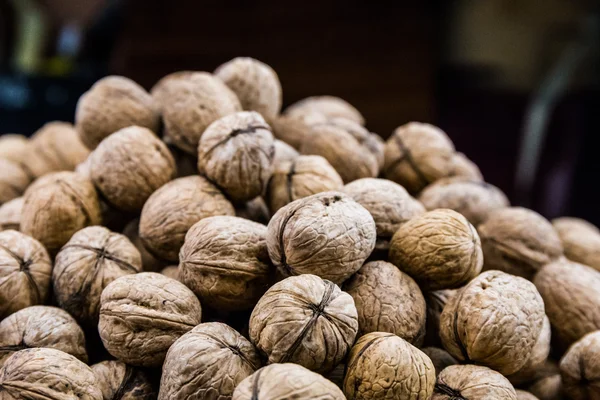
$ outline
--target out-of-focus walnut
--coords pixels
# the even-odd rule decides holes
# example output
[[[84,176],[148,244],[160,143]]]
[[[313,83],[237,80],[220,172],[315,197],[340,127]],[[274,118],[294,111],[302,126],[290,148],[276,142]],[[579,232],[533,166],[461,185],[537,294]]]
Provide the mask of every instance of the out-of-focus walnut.
[[[440,348],[434,347],[425,347],[420,350],[427,355],[431,360],[435,368],[436,376],[444,369],[449,366],[458,364],[458,361],[453,357],[446,351]]]
[[[377,159],[378,167],[378,171],[383,168],[385,159],[384,152],[385,143],[379,135],[372,133],[360,124],[350,119],[337,117],[337,118],[328,119],[325,123],[337,126],[345,130],[349,133],[370,153]]]
[[[237,385],[247,377],[253,374],[261,365],[260,358],[253,345],[246,339],[232,328],[225,324],[215,322],[201,324],[182,336],[170,347],[165,360],[160,386],[159,400],[210,399],[218,399],[231,398]]]
[[[23,197],[19,197],[5,203],[0,206],[0,231],[7,230],[14,230],[18,231],[20,228],[21,215],[24,202]]]
[[[162,112],[164,105],[168,103],[172,95],[177,93],[177,90],[173,88],[173,83],[179,81],[184,81],[197,74],[210,74],[197,71],[184,70],[174,72],[162,77],[159,81],[154,84],[150,90],[150,93],[153,99],[155,106]],[[166,136],[165,140],[169,139]]]
[[[591,267],[600,271],[600,232],[597,227],[583,220],[575,218],[564,217],[555,219],[551,222],[560,237],[563,247],[565,256],[571,260]]]
[[[426,331],[425,340],[426,345],[442,347],[441,340],[439,333],[440,331],[440,317],[446,304],[447,304],[451,297],[457,293],[458,289],[446,289],[444,290],[432,291],[424,293],[427,306]]]
[[[544,315],[544,302],[533,284],[527,280],[498,271],[487,271],[475,278],[450,299],[442,312],[440,322],[440,335],[445,349],[459,361],[486,366],[494,369],[505,375],[515,373],[525,365],[532,353],[543,329]]]
[[[486,367],[474,365],[453,365],[446,368],[438,375],[433,395],[430,400],[451,400],[458,399],[481,400],[493,399],[496,400],[517,400],[517,396],[515,390],[509,381],[501,374],[493,370]]]
[[[157,390],[154,388],[150,378],[143,370],[130,366],[120,361],[112,361],[103,361],[91,366],[91,369],[96,377],[97,387],[101,390],[104,400],[154,400],[157,396]]]
[[[539,368],[536,377],[536,381],[527,388],[528,391],[534,395],[540,400],[563,400],[563,389],[562,380],[558,366],[555,362],[547,360],[543,366]]]
[[[281,115],[270,120],[269,123],[272,128],[272,131],[275,138],[286,143],[298,151],[302,144],[311,133],[311,124],[303,118],[297,118]],[[316,114],[318,122],[325,122],[326,118],[320,114]]]
[[[512,384],[516,385],[532,381],[535,377],[539,369],[547,359],[550,353],[551,337],[551,327],[549,319],[545,316],[542,330],[527,362],[521,369],[507,377]]]
[[[179,259],[179,251],[184,242],[185,235],[192,225],[204,218],[217,215],[234,215],[235,211],[233,206],[225,197],[220,190],[203,177],[197,175],[176,179],[164,185],[151,195],[144,205],[141,213],[139,229],[140,237],[145,247],[158,258],[177,263]]]
[[[167,263],[158,259],[149,252],[143,244],[139,234],[139,219],[134,219],[127,224],[123,230],[123,234],[128,237],[140,253],[142,261],[142,267],[145,272],[158,272],[168,265]]]
[[[560,369],[565,393],[569,399],[578,400],[596,400],[600,399],[600,382],[598,381],[600,376],[600,330],[599,330],[586,335],[572,345],[560,361]]]
[[[251,314],[249,334],[252,342],[267,359],[269,363],[280,363],[293,362],[320,373],[326,373],[332,370],[346,355],[355,339],[358,329],[357,311],[351,296],[341,291],[337,285],[314,275],[307,274],[299,276],[287,278],[272,286],[259,301]]]
[[[267,225],[271,217],[269,210],[263,198],[259,196],[255,198],[240,205],[241,204],[236,205],[236,216]]]
[[[374,332],[361,337],[352,348],[349,355],[343,389],[347,399],[352,400],[380,399],[427,400],[432,395],[435,383],[435,371],[433,363],[424,353],[401,338],[390,333]]]
[[[267,236],[267,243],[270,258],[284,276],[304,274],[313,274],[340,284],[357,271],[363,264],[374,248],[376,239],[376,228],[372,217],[367,210],[348,196],[338,192],[323,192],[293,202],[280,209],[269,222]]]
[[[301,100],[287,107],[285,111],[285,115],[295,118],[303,118],[307,115],[314,114],[322,114],[326,119],[340,118],[344,118],[355,122],[363,126],[366,120],[356,108],[346,101],[338,97],[332,96],[312,96]]]
[[[537,397],[530,393],[522,390],[515,390],[517,400],[539,400]]]
[[[178,265],[173,265],[163,268],[160,272],[160,273],[170,278],[174,279],[179,280],[179,269]]]
[[[472,161],[468,158],[462,153],[457,152],[452,156],[451,161],[450,169],[447,175],[449,177],[462,177],[468,179],[472,181],[483,181],[483,176],[478,166]]]
[[[128,364],[146,367],[161,367],[169,347],[180,337],[201,322],[201,305],[193,292],[180,282],[157,273],[144,272],[138,274],[126,275],[111,282],[102,292],[99,325],[99,331],[102,342],[111,355]]]
[[[296,159],[299,155],[298,151],[288,144],[281,140],[275,139],[274,141],[275,153],[273,161],[273,165],[277,165],[280,163],[290,161],[290,162]]]
[[[0,158],[7,159],[16,163],[21,164],[26,160],[29,154],[28,153],[29,148],[28,147],[29,140],[26,136],[19,134],[4,134],[0,136]]]
[[[18,164],[9,160],[0,158],[0,171],[3,171],[0,175],[0,205],[21,196],[26,189],[30,182],[30,179],[26,171]]]

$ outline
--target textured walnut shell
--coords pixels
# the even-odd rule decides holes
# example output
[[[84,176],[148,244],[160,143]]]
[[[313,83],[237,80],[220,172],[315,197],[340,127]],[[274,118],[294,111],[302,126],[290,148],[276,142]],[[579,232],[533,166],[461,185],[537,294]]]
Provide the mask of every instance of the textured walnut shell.
[[[385,158],[384,151],[385,143],[379,135],[372,133],[360,124],[352,120],[345,118],[331,118],[333,119],[328,119],[326,123],[342,128],[352,135],[363,147],[377,159],[378,169],[379,170],[384,167]]]
[[[490,213],[486,221],[477,228],[481,238],[485,261],[484,270],[499,270],[529,279],[544,265],[558,259],[563,253],[562,245],[559,237],[548,220],[534,211],[519,207],[510,207],[496,210]]]
[[[270,363],[280,363],[293,362],[320,373],[329,372],[343,359],[354,341],[358,328],[357,312],[353,300],[349,294],[341,291],[336,284],[313,275],[308,274],[285,279],[272,286],[259,301],[251,314],[249,332],[250,339],[260,352],[264,354]]]
[[[17,134],[4,134],[0,136],[0,158],[9,160],[19,164],[23,163],[28,157],[28,145],[29,141],[27,137],[23,135]]]
[[[376,238],[376,229],[373,219],[367,210],[344,194],[336,192],[323,192],[293,202],[280,209],[269,222],[267,236],[267,243],[270,258],[284,276],[304,274],[313,274],[340,284],[357,271],[374,249]]]
[[[5,360],[15,352],[28,348],[43,347],[52,348],[63,351],[72,355],[86,363],[88,359],[85,346],[84,333],[73,317],[65,311],[55,307],[43,306],[31,306],[15,312],[0,322],[0,367],[4,364]]]
[[[157,398],[157,391],[153,386],[149,376],[144,371],[128,365],[120,361],[114,361],[105,361],[92,365],[91,369],[96,377],[97,387],[101,390],[104,400],[153,400]]]
[[[343,191],[368,210],[373,217],[376,225],[377,233],[376,249],[385,250],[389,249],[390,240],[399,227],[410,219],[424,213],[425,209],[421,203],[413,198],[402,186],[388,180],[371,178],[363,178],[350,183],[345,186]]]
[[[22,212],[24,201],[23,197],[19,197],[5,203],[0,206],[0,231],[7,230],[14,230],[18,231],[20,228],[20,224]]]
[[[564,391],[569,399],[578,400],[596,400],[600,399],[600,330],[586,335],[572,345],[560,361],[560,370],[562,378]]]
[[[539,400],[537,397],[530,393],[522,390],[515,390],[517,400]]]
[[[21,309],[34,305],[46,303],[50,284],[52,265],[48,254],[42,245],[35,239],[19,232],[10,230],[0,232],[0,288],[0,320]]]
[[[75,119],[76,128],[83,143],[90,149],[95,149],[106,137],[119,130],[131,126],[141,126],[157,132],[160,125],[159,114],[151,96],[140,86],[130,79],[120,76],[110,76],[99,80],[85,93],[81,96],[77,104]]]
[[[332,96],[312,96],[301,100],[287,107],[285,111],[285,115],[295,118],[302,118],[308,114],[320,114],[328,119],[339,118],[344,118],[355,122],[364,126],[365,119],[356,108],[346,101],[338,97]]]
[[[132,365],[148,367],[158,367],[162,365],[168,349],[176,339],[200,323],[201,317],[201,308],[200,303],[194,294],[180,282],[157,273],[145,272],[123,276],[110,283],[102,292],[99,325],[99,333],[105,348],[115,357],[122,361]]]
[[[273,166],[283,162],[294,161],[299,155],[298,151],[288,144],[281,140],[275,139],[274,142],[275,154],[273,160]]]
[[[344,283],[344,290],[351,295],[357,308],[359,325],[359,336],[372,332],[389,332],[395,334],[416,346],[421,346],[425,334],[426,304],[420,289],[414,280],[390,263],[383,261],[374,261],[365,264],[360,270]]]
[[[176,86],[175,89],[173,83],[179,81],[184,81],[189,79],[199,72],[196,71],[184,70],[171,73],[163,77],[151,87],[150,93],[154,101],[155,106],[162,112],[164,105],[167,104],[172,96],[177,94]]]
[[[67,311],[85,326],[97,326],[100,306],[100,297],[103,290],[109,283],[122,276],[137,273],[142,270],[142,263],[140,253],[126,236],[112,232],[104,227],[94,226],[85,228],[75,233],[69,241],[57,254],[54,267],[52,272],[54,296],[59,306]]]
[[[101,221],[101,212],[97,194],[91,182],[87,179],[74,172],[58,172],[43,176],[35,181],[25,192],[21,218],[21,231],[40,241],[46,248],[50,254],[55,254],[71,237],[74,233],[85,227],[93,225],[99,225]]]
[[[151,195],[144,205],[141,213],[139,231],[141,239],[145,247],[158,258],[174,262],[179,261],[179,251],[184,242],[185,235],[192,225],[204,218],[217,215],[234,215],[235,211],[233,206],[225,197],[220,190],[203,177],[199,176],[192,176],[176,179],[164,185]]]
[[[163,268],[160,272],[160,273],[170,278],[174,279],[179,280],[179,269],[178,265],[173,265]]]
[[[435,368],[436,376],[444,369],[449,366],[458,364],[458,361],[453,357],[446,351],[440,348],[434,347],[426,347],[421,349],[422,352],[428,356],[431,360]]]
[[[517,400],[517,396],[515,390],[509,381],[501,374],[491,369],[482,366],[472,365],[454,365],[446,368],[438,375],[433,395],[430,400],[459,400],[463,399],[474,400]]]
[[[450,299],[442,312],[440,320],[440,335],[445,349],[459,361],[474,363],[492,368],[505,375],[514,373],[524,366],[531,355],[543,329],[544,315],[544,302],[533,284],[527,280],[498,271],[487,271],[475,278]]]
[[[134,219],[127,224],[123,230],[123,234],[128,237],[140,253],[142,261],[142,267],[145,272],[158,272],[164,268],[167,264],[162,260],[160,260],[150,253],[143,244],[139,234],[139,219]]]
[[[462,286],[478,275],[482,269],[483,259],[480,240],[476,230],[467,220],[464,216],[454,211],[446,209],[437,209],[412,218],[398,229],[392,238],[390,245],[389,260],[416,280],[421,286],[430,290],[450,289]]]
[[[494,210],[511,206],[509,201],[502,191],[494,186],[484,182],[470,180],[459,177],[457,178],[443,178],[428,186],[420,193],[419,199],[428,211],[440,208],[451,209],[458,212],[466,217],[472,225],[477,226],[486,220],[489,214]]]
[[[318,193],[334,190],[340,190],[343,186],[343,182],[341,177],[325,158],[318,156],[299,156],[295,160],[276,164],[267,188],[267,192],[265,196],[267,202],[272,213],[274,213],[282,207],[293,201]]]
[[[26,189],[30,182],[30,179],[26,171],[18,164],[12,161],[0,158],[0,171],[3,171],[0,175],[0,205],[21,196]]]
[[[450,169],[447,175],[450,177],[461,177],[473,181],[483,181],[483,176],[478,166],[472,161],[468,158],[462,153],[457,152],[452,156],[450,164]]]
[[[237,204],[236,209],[236,216],[243,218],[266,225],[270,221],[271,215],[265,201],[262,197],[257,197],[253,199],[242,204]]]
[[[564,217],[553,220],[552,223],[559,236],[563,246],[565,256],[571,260],[591,267],[600,271],[600,231],[593,225],[586,221],[574,218]]]
[[[230,399],[237,385],[243,380],[254,373],[261,365],[259,356],[255,349],[250,342],[228,325],[221,323],[213,322],[199,325],[178,339],[170,348],[167,354],[163,368],[160,387],[159,400],[165,400],[204,399],[209,400]]]
[[[458,289],[446,289],[444,290],[432,291],[424,293],[427,306],[426,331],[425,344],[433,346],[437,346],[441,347],[441,339],[439,334],[440,328],[440,317],[445,306],[452,296],[454,296],[458,291]]]
[[[298,151],[302,144],[311,132],[311,124],[303,118],[295,118],[283,115],[270,119],[269,123],[272,128],[272,131],[275,138],[286,143]],[[325,122],[327,118],[323,117],[318,122]]]
[[[508,376],[507,377],[512,384],[516,385],[531,381],[535,378],[538,371],[547,359],[550,353],[551,337],[551,327],[549,319],[545,316],[542,330],[528,360],[522,368],[516,372]]]
[[[225,216],[216,216],[203,219],[192,226],[185,237],[185,242],[180,252],[179,279],[196,294],[204,305],[216,310],[237,311],[252,308],[267,289],[272,275],[272,268],[268,254],[266,241],[267,227],[263,225],[237,217]]]
[[[140,211],[143,205],[153,192],[174,178],[176,173],[174,160],[165,144],[161,141],[148,129],[137,126],[133,126],[119,130],[104,140],[92,154],[91,165],[91,179],[109,204],[120,210],[132,212]]]
[[[404,340],[397,336],[389,333],[373,332],[361,337],[352,348],[349,355],[343,389],[347,400],[376,399],[423,400],[429,399],[433,391],[435,382],[435,371],[433,363],[424,353]]]
[[[253,374],[242,381],[236,388],[233,394],[232,400],[251,400],[255,399],[266,400],[279,400],[286,399],[307,400],[311,399],[334,400],[346,400],[341,390],[333,383],[319,375],[299,365],[288,363],[282,364],[274,364],[263,367]]]

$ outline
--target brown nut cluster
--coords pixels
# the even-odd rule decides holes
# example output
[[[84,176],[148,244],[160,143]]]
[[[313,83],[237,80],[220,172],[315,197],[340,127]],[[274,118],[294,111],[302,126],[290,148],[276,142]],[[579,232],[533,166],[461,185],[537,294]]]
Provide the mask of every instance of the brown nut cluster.
[[[20,230],[21,217],[24,201],[23,197],[18,197],[5,203],[0,206],[0,231],[9,230]]]
[[[575,218],[564,217],[552,220],[552,224],[559,236],[563,246],[565,256],[571,260],[591,267],[600,271],[600,230],[596,227],[586,221]]]
[[[21,196],[23,194],[30,182],[29,174],[18,164],[9,160],[0,158],[0,170],[2,173],[0,176],[0,205],[1,205]]]
[[[97,386],[101,391],[104,399],[137,400],[153,400],[157,398],[157,392],[149,376],[142,370],[131,366],[119,361],[103,361],[90,366],[96,378]]]
[[[569,399],[578,400],[595,400],[600,399],[600,382],[598,382],[600,375],[600,330],[587,334],[571,346],[560,362],[560,370],[564,387],[564,391]]]
[[[312,96],[301,100],[287,107],[284,114],[293,118],[300,119],[305,118],[307,115],[318,114],[322,116],[326,119],[343,118],[353,121],[363,126],[366,120],[356,108],[346,101],[338,97],[332,96]]]
[[[515,390],[509,381],[501,374],[491,369],[482,366],[472,365],[455,365],[445,368],[438,376],[433,395],[430,400],[451,400],[458,399],[481,400],[493,399],[496,400],[518,400]]]
[[[484,180],[481,172],[478,166],[472,161],[462,153],[458,152],[452,156],[450,163],[449,171],[447,174],[448,177],[461,177],[473,181],[482,181]]]

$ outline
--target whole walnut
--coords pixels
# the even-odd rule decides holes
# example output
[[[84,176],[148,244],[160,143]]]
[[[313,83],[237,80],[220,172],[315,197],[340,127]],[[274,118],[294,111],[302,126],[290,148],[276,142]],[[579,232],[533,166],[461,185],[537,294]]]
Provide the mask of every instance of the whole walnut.
[[[400,226],[412,218],[424,213],[425,209],[421,203],[408,194],[408,192],[401,186],[389,180],[372,178],[363,178],[350,183],[345,186],[343,191],[368,210],[375,221],[377,232],[377,237],[376,248],[382,250],[388,250],[391,238]]]
[[[152,367],[160,367],[170,346],[182,335],[200,323],[201,319],[201,306],[195,295],[182,283],[157,273],[143,272],[138,274],[126,275],[111,282],[102,292],[100,305],[99,332],[103,344],[110,354],[122,361],[135,366]]]
[[[299,155],[298,151],[288,144],[281,140],[275,139],[274,144],[275,152],[273,160],[273,165],[275,166],[283,162],[292,161],[296,159]]]
[[[279,209],[269,222],[267,236],[267,244],[270,258],[284,276],[307,274],[313,274],[337,283],[343,282],[359,269],[374,249],[376,238],[376,228],[373,219],[367,210],[348,196],[338,192],[323,192],[293,202]]]
[[[433,395],[430,400],[453,400],[458,399],[481,400],[493,399],[496,400],[517,400],[517,396],[515,390],[509,381],[501,374],[493,370],[483,366],[471,365],[453,365],[446,368],[438,375]]]
[[[63,310],[55,307],[45,306],[32,306],[20,310],[3,319],[0,323],[0,368],[11,354],[17,351],[29,348],[42,347],[53,348],[71,354],[83,362],[87,362],[88,358],[86,350],[84,333],[73,317]]]
[[[218,67],[214,72],[215,76],[219,78],[237,95],[244,110],[259,112],[262,116],[268,120],[277,116],[281,108],[282,102],[282,89],[276,72],[268,65],[258,60],[248,57],[237,57]]]
[[[52,264],[47,252],[41,243],[29,236],[13,230],[0,231],[0,283],[2,290],[0,290],[0,320],[17,311],[30,306],[45,303],[47,299],[50,285]]]
[[[600,329],[586,335],[572,345],[560,361],[560,369],[565,393],[569,399],[578,400],[596,400],[600,399],[600,383],[598,379],[600,376]]]
[[[440,348],[434,347],[426,347],[421,349],[421,351],[428,356],[431,360],[435,368],[436,376],[444,369],[449,366],[458,364],[458,361],[453,357],[446,351]]]
[[[432,125],[414,122],[410,122],[397,128],[385,144],[385,162],[383,174],[386,178],[398,183],[404,187],[412,194],[418,193],[428,185],[452,173],[453,159],[455,152],[454,145],[445,132]]]
[[[234,329],[223,323],[212,322],[201,324],[182,336],[170,347],[164,363],[160,386],[159,399],[163,400],[206,399],[206,400],[231,398],[237,385],[260,368],[261,364],[259,355],[253,345]]]
[[[178,265],[173,265],[163,268],[160,272],[160,273],[170,278],[174,279],[179,280],[179,269]]]
[[[524,277],[531,280],[535,274],[542,266],[558,259],[563,253],[562,245],[559,237],[548,220],[534,211],[519,207],[511,207],[496,210],[490,213],[486,221],[477,228],[481,238],[485,261],[484,270],[500,270],[515,275]]]
[[[537,373],[540,368],[548,358],[550,352],[551,338],[551,325],[549,320],[545,315],[544,317],[543,328],[533,349],[529,358],[523,367],[513,374],[506,376],[513,385],[522,384],[526,382],[530,382],[535,379]]]
[[[54,267],[52,272],[54,296],[59,306],[71,314],[86,327],[97,326],[99,314],[101,293],[108,284],[121,276],[138,273],[142,270],[142,263],[140,253],[126,236],[112,232],[106,228],[99,226],[91,226],[83,229],[74,234],[69,241],[57,254]]]
[[[318,113],[329,119],[338,118],[345,118],[359,124],[364,125],[365,119],[356,108],[346,101],[338,97],[332,96],[312,96],[301,100],[287,107],[285,111],[285,115],[295,118],[301,118],[308,114]]]
[[[19,197],[23,194],[30,182],[30,179],[26,171],[18,164],[12,161],[0,158],[0,170],[2,173],[0,176],[0,205]]]
[[[28,145],[29,141],[27,137],[23,135],[19,134],[4,134],[0,136],[0,158],[7,159],[16,163],[21,164],[25,161],[28,156],[28,152],[29,148]]]
[[[57,172],[43,176],[30,185],[24,195],[24,203],[22,209],[20,231],[38,240],[44,245],[50,254],[55,254],[71,237],[74,233],[88,226],[101,224],[101,212],[97,194],[92,183],[87,179],[74,172]]]
[[[271,215],[265,201],[262,197],[259,196],[251,200],[241,204],[237,204],[235,211],[236,216],[266,225],[270,221]]]
[[[374,156],[377,160],[379,170],[384,167],[385,157],[384,151],[385,143],[379,135],[372,133],[360,124],[350,119],[337,117],[337,118],[328,119],[326,123],[342,128],[352,135],[361,145],[365,149]]]
[[[171,73],[163,77],[151,87],[150,94],[152,97],[155,105],[161,113],[163,109],[173,95],[177,94],[177,90],[173,88],[175,82],[188,80],[196,74],[198,74],[198,71],[184,70]],[[170,138],[165,137],[165,140],[170,140]]]
[[[438,209],[414,217],[405,223],[396,231],[390,243],[389,260],[395,265],[415,279],[422,287],[428,290],[450,289],[460,287],[478,275],[482,269],[483,257],[479,235],[475,229],[463,215],[448,209]]]
[[[204,306],[217,310],[232,311],[239,311],[252,308],[267,289],[271,280],[273,269],[268,255],[266,239],[267,226],[237,217],[227,216],[216,216],[202,219],[191,227],[185,237],[185,242],[180,252],[179,279],[196,294]]]
[[[426,310],[426,303],[419,287],[414,280],[390,263],[383,261],[373,261],[362,266],[360,270],[344,283],[344,290],[353,297],[358,313],[359,336],[372,332],[389,332],[395,334],[416,346],[421,346],[425,332]]]
[[[77,104],[75,116],[75,126],[83,142],[89,149],[94,149],[108,136],[117,131],[130,126],[138,126],[147,128],[154,132],[158,132],[160,121],[158,110],[153,101],[152,97],[140,86],[130,79],[120,76],[108,76],[98,81],[85,93],[81,96]]]
[[[303,118],[296,118],[283,115],[279,115],[269,121],[274,137],[286,143],[298,151],[302,144],[311,133],[311,124]],[[325,122],[326,118],[322,116],[316,120],[319,122]],[[317,117],[321,116],[317,113]]]
[[[99,191],[109,204],[120,210],[132,212],[138,212],[153,192],[174,178],[176,173],[174,160],[165,144],[154,135],[150,130],[137,126],[132,126],[120,130],[111,135],[101,142],[92,154],[91,165],[91,178]]]
[[[545,364],[538,369],[535,382],[526,389],[540,400],[563,400],[563,388],[561,375],[557,364],[553,361],[547,360]]]
[[[142,262],[142,269],[146,272],[158,272],[168,265],[167,263],[158,259],[147,250],[142,241],[139,235],[139,226],[140,220],[137,218],[129,222],[125,227],[122,233],[130,240],[140,253]]]
[[[448,177],[461,177],[473,181],[483,181],[483,177],[479,167],[462,153],[456,152],[452,157],[450,163],[450,168],[447,174]]]
[[[0,206],[0,231],[7,230],[20,230],[20,225],[21,217],[24,201],[23,197],[18,197],[5,203]]]
[[[537,397],[530,393],[522,390],[515,390],[517,400],[539,400]]]
[[[345,400],[344,394],[336,385],[322,376],[307,369],[299,365],[290,363],[284,363],[280,364],[271,364],[260,369],[242,381],[236,388],[233,394],[232,400],[251,400],[255,399],[268,400],[280,400],[284,399],[307,400],[315,399],[332,400]]]
[[[533,284],[527,280],[498,271],[487,271],[475,278],[450,299],[442,312],[440,320],[440,334],[444,348],[459,361],[486,366],[496,370],[505,375],[515,373],[527,363],[543,330],[544,316],[544,302]]]
[[[380,332],[373,332],[359,338],[349,354],[343,390],[348,400],[362,400],[392,399],[406,400],[410,399],[421,400],[428,400],[433,392],[436,377],[433,363],[424,353],[401,338],[393,334]]]
[[[105,400],[153,400],[157,398],[157,391],[154,387],[150,378],[144,371],[126,364],[120,361],[103,361],[90,366],[96,378],[98,388],[100,389]]]
[[[447,304],[451,297],[455,295],[458,291],[458,289],[446,289],[442,290],[426,292],[424,294],[427,306],[426,333],[424,342],[428,345],[441,347],[440,328],[440,317],[446,304]]]
[[[320,373],[327,373],[340,363],[354,342],[358,329],[357,311],[352,298],[349,294],[342,292],[338,286],[331,282],[309,274],[287,278],[273,285],[258,302],[251,314],[249,332],[250,339],[260,352],[268,358],[268,363],[280,363],[293,362]]]
[[[145,203],[141,213],[139,229],[140,238],[147,249],[158,258],[177,263],[179,259],[179,251],[184,242],[186,232],[198,221],[204,218],[217,215],[234,215],[235,211],[234,207],[225,197],[218,188],[203,177],[197,175],[176,179],[164,185],[154,192]]]
[[[583,220],[574,218],[565,217],[552,220],[552,224],[559,236],[563,246],[565,256],[571,260],[591,267],[600,271],[600,231],[593,225]]]
[[[270,209],[273,214],[282,207],[293,201],[318,193],[334,190],[340,190],[343,186],[343,182],[340,176],[324,157],[318,156],[310,156],[302,155],[292,161],[284,162],[275,165],[273,173],[267,187],[267,191],[265,197]]]
[[[488,216],[492,211],[510,206],[509,201],[502,191],[490,184],[483,182],[470,180],[460,177],[455,178],[443,178],[428,186],[420,193],[419,199],[428,211],[440,208],[451,209],[465,216],[472,225],[477,226],[486,220]]]

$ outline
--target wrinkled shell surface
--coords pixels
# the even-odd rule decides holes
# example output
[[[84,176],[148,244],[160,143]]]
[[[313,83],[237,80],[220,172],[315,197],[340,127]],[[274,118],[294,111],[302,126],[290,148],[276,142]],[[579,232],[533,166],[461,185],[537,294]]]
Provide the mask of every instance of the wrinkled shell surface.
[[[298,151],[288,144],[281,140],[275,139],[274,141],[275,153],[273,161],[273,166],[283,162],[295,160],[299,155]]]
[[[0,175],[0,205],[1,205],[22,195],[31,181],[26,171],[18,164],[12,161],[0,158],[0,171],[3,171]]]
[[[436,373],[436,377],[444,369],[449,366],[458,364],[458,361],[453,357],[446,351],[440,348],[434,347],[425,347],[420,350],[427,355],[431,360],[434,366]]]
[[[564,249],[564,253],[567,258],[571,260],[591,267],[600,271],[600,231],[593,225],[582,219],[568,218],[559,218],[552,221],[553,226],[558,233]]]
[[[134,219],[127,224],[123,230],[123,234],[128,237],[140,253],[142,261],[142,267],[145,272],[158,272],[168,265],[163,261],[158,259],[149,252],[143,244],[141,239],[139,236],[139,219]]]
[[[232,328],[225,324],[214,322],[201,324],[178,339],[170,348],[164,363],[159,396],[160,400],[198,399],[213,400],[230,399],[237,385],[243,380],[254,373],[261,365],[259,356],[252,344]]]
[[[548,358],[550,352],[551,338],[551,327],[549,319],[545,316],[542,330],[527,362],[520,370],[515,373],[508,376],[507,377],[511,383],[515,385],[531,381],[534,379],[540,368]]]
[[[145,372],[119,361],[104,361],[90,366],[97,380],[97,386],[102,392],[104,399],[125,400],[152,400],[157,398],[157,391],[153,386],[150,379]]]
[[[21,214],[24,202],[23,197],[18,197],[3,204],[0,208],[0,231],[7,230],[19,230],[20,228]]]
[[[530,393],[522,390],[515,390],[516,396],[517,396],[517,400],[539,400],[537,397]]]
[[[565,393],[569,399],[578,400],[596,400],[600,399],[600,331],[596,331],[586,335],[571,346],[560,362],[560,369]]]
[[[29,141],[27,137],[23,135],[17,134],[4,134],[0,136],[0,158],[9,160],[19,164],[23,163],[26,159],[28,155],[28,145]]]
[[[289,117],[284,115],[280,115],[270,120],[269,123],[271,125],[273,134],[275,138],[286,143],[297,150],[299,150],[302,144],[310,134],[312,130],[310,124],[303,119]],[[325,121],[324,116],[321,122]]]
[[[124,276],[110,283],[102,293],[99,326],[99,333],[105,348],[115,357],[122,361],[132,365],[148,367],[158,367],[162,365],[168,349],[176,339],[201,322],[201,308],[200,303],[193,293],[180,282],[157,273],[146,272]]]
[[[338,97],[332,96],[313,96],[300,100],[286,108],[285,115],[295,118],[303,118],[307,115],[314,114],[322,114],[326,119],[341,118],[348,119],[362,125],[365,123],[365,119],[357,109],[346,101]]]
[[[282,208],[273,216],[268,225],[267,242],[269,254],[272,261],[284,276],[304,274],[313,274],[337,283],[343,282],[359,269],[374,249],[376,238],[376,228],[373,219],[367,210],[344,194],[336,192],[324,192],[295,201]]]
[[[312,275],[307,274],[296,277],[287,278],[271,287],[259,301],[251,314],[250,321],[249,335],[252,342],[268,359],[268,363],[280,363],[293,362],[320,373],[329,372],[343,359],[353,343],[358,329],[357,311],[352,298],[333,283]]]
[[[435,381],[435,371],[433,363],[424,353],[401,338],[392,334],[379,332],[373,332],[361,337],[352,348],[348,360],[346,376],[344,382],[344,393],[349,400],[357,400],[366,399],[375,400],[379,399],[420,400],[428,400],[433,392]]]
[[[451,297],[455,295],[458,291],[458,289],[444,289],[446,290],[432,291],[424,293],[426,301],[427,307],[426,329],[425,344],[441,347],[441,339],[439,334],[440,328],[440,317],[446,304],[447,304]]]
[[[431,400],[451,400],[458,399],[481,400],[517,400],[517,396],[515,390],[508,380],[499,373],[493,370],[482,366],[470,365],[454,365],[446,368],[438,375],[434,393]]]

